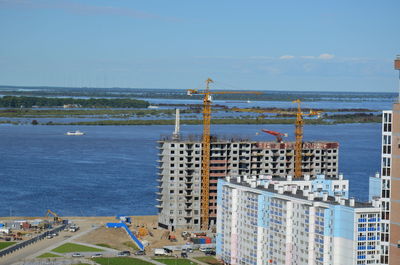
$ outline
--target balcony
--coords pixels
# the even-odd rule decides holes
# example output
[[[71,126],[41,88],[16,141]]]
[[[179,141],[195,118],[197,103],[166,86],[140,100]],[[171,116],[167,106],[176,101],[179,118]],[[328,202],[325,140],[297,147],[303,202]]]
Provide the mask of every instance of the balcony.
[[[223,164],[229,162],[227,160],[223,160],[211,159],[210,162],[210,164]]]
[[[225,166],[210,166],[210,170],[225,170],[228,168]]]
[[[225,177],[226,175],[226,173],[211,173],[210,171],[210,177]]]

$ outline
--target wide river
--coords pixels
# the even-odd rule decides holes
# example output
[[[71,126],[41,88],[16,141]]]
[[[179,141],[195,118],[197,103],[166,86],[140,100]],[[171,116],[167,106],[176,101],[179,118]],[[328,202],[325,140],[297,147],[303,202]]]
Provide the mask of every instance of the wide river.
[[[136,215],[152,215],[157,214],[155,195],[157,183],[157,153],[156,142],[160,137],[171,133],[174,126],[61,126],[1,125],[0,130],[1,167],[0,172],[0,216],[43,216],[48,208],[63,216],[100,216],[121,214]],[[305,140],[340,141],[340,170],[350,181],[350,195],[362,200],[367,200],[368,184],[368,177],[379,171],[380,166],[381,124],[345,124],[328,126],[324,125],[305,127]],[[255,134],[263,128],[289,133],[289,140],[293,140],[293,125],[214,125],[211,131],[223,135],[242,135],[258,140],[273,140],[272,136]],[[181,126],[182,134],[201,134],[202,126]],[[78,129],[87,133],[85,136],[66,136],[65,132]]]

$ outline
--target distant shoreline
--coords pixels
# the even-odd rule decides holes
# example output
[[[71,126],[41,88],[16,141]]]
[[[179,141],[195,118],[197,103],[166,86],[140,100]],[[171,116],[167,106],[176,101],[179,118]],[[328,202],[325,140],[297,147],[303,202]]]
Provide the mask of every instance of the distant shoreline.
[[[41,123],[36,121],[33,125],[38,126],[59,126],[57,125],[66,126],[127,126],[150,125],[174,125],[175,120],[101,120],[97,121],[70,122],[68,123],[52,122]],[[210,124],[219,125],[229,125],[266,124],[294,124],[295,119],[213,119]],[[312,125],[326,125],[345,124],[368,123],[381,123],[381,117],[373,116],[369,118],[345,119],[332,120],[330,121],[315,119],[305,120],[305,124]],[[202,125],[202,120],[198,119],[196,120],[182,120],[179,122],[183,125]],[[0,121],[0,124],[23,125],[28,125],[30,124],[16,121]]]

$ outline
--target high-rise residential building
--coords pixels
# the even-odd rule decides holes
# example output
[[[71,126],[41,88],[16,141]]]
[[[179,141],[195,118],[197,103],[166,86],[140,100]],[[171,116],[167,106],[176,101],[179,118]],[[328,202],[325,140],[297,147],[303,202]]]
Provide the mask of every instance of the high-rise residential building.
[[[386,264],[395,265],[400,264],[400,103],[393,103],[393,110],[383,111],[382,118],[382,138],[381,161],[381,174],[370,178],[370,200],[373,198],[380,198],[381,206],[381,264]],[[400,71],[400,55],[395,61],[395,69]]]
[[[398,102],[393,105],[392,116],[392,140],[391,149],[392,155],[392,164],[390,188],[390,214],[389,218],[390,222],[389,255],[389,264],[391,265],[400,264],[400,102],[400,97]],[[397,56],[397,58],[395,61],[395,69],[399,71],[399,90],[400,88],[400,56]],[[399,92],[399,98],[400,96],[400,90]]]
[[[200,229],[201,185],[201,141],[197,139],[169,139],[158,140],[159,157],[158,188],[157,197],[159,213],[159,226],[165,228],[173,230],[178,228],[189,229]],[[209,208],[210,225],[215,227],[217,214],[217,180],[229,176],[257,176],[264,175],[273,178],[285,178],[294,174],[294,154],[295,142],[280,143],[274,142],[260,142],[243,139],[218,139],[213,136],[211,144],[210,165]],[[324,174],[328,178],[338,178],[338,150],[339,146],[337,142],[304,142],[303,147],[303,155],[302,168],[303,174],[314,180],[318,174]]]
[[[380,206],[379,201],[375,199],[372,203],[361,203],[346,197],[348,186],[348,182],[341,177],[337,178],[327,178],[320,174],[316,179],[309,180],[305,179],[279,180],[242,177],[221,179],[218,182],[217,253],[217,257],[223,260],[225,264],[277,265],[308,264],[322,265],[367,264],[380,264],[380,232]]]

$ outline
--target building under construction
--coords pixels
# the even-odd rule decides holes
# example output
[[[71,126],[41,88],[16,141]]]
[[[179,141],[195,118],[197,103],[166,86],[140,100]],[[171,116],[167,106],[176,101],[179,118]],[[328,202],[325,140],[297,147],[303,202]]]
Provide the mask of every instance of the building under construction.
[[[201,229],[201,176],[202,144],[200,137],[188,139],[173,137],[167,137],[158,141],[159,157],[158,188],[157,197],[159,213],[159,226],[170,230],[179,229]],[[209,223],[211,227],[215,226],[217,213],[217,183],[219,178],[243,176],[269,176],[280,179],[295,175],[295,142],[259,142],[246,139],[226,139],[211,137],[210,147],[209,210]],[[335,142],[303,142],[302,155],[302,174],[308,178],[313,178],[322,173],[328,178],[338,178],[339,144]]]
[[[208,77],[205,90],[189,89],[187,95],[199,95],[203,97],[203,135],[197,139],[181,139],[179,132],[179,111],[177,110],[175,130],[171,139],[167,138],[159,141],[159,183],[157,195],[159,214],[159,226],[173,230],[177,228],[207,230],[215,226],[217,210],[217,185],[218,179],[227,177],[246,176],[277,178],[288,178],[292,176],[297,179],[304,177],[313,178],[318,174],[323,174],[330,179],[338,176],[338,143],[326,142],[303,142],[303,132],[304,116],[320,116],[319,112],[311,111],[307,113],[302,112],[299,99],[292,102],[297,104],[297,112],[292,113],[295,117],[295,142],[283,143],[282,138],[284,134],[268,130],[264,131],[277,137],[277,142],[258,142],[245,139],[224,139],[211,136],[211,112],[212,96],[218,94],[261,94],[261,92],[249,91],[210,91],[209,84],[215,82]],[[237,111],[249,111],[241,108]]]

